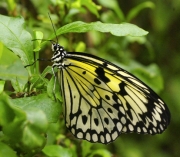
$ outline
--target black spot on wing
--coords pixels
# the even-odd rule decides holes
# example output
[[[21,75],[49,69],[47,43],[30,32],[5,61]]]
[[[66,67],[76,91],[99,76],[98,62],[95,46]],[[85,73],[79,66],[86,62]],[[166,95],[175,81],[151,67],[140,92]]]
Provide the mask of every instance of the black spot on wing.
[[[112,108],[108,108],[108,112],[111,113],[112,113],[114,112],[110,109]]]
[[[100,85],[102,83],[98,80],[100,79],[95,78],[94,81],[96,84]]]
[[[108,100],[110,100],[110,97],[107,95],[105,95],[105,98]]]
[[[111,80],[107,77],[105,75],[104,69],[100,67],[98,67],[98,69],[97,67],[95,71],[98,76],[98,78],[99,78],[105,83],[111,82],[109,81]]]
[[[88,115],[91,116],[92,116],[92,112],[91,108],[88,112]]]
[[[104,122],[108,125],[109,123],[109,119],[108,118],[104,118]]]
[[[82,116],[82,121],[84,125],[86,124],[87,120],[87,116],[85,115]]]
[[[94,121],[97,127],[99,124],[99,122],[97,118],[94,118]]]

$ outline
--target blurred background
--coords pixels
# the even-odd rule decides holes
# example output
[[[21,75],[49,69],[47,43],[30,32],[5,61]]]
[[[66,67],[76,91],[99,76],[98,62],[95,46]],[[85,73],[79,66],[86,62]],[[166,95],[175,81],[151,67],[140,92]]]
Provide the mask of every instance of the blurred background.
[[[86,22],[101,21],[105,23],[118,23],[126,22],[134,24],[149,32],[148,36],[140,37],[117,37],[108,33],[92,32],[79,34],[73,33],[66,34],[59,37],[60,44],[64,46],[67,51],[84,51],[99,56],[112,62],[132,73],[142,80],[158,93],[167,104],[171,113],[171,121],[169,127],[163,134],[154,136],[149,135],[123,134],[114,142],[108,145],[97,144],[93,144],[83,141],[84,145],[94,150],[99,151],[99,153],[91,154],[80,154],[83,148],[72,142],[72,145],[76,147],[77,156],[105,156],[101,150],[105,150],[115,157],[176,157],[180,156],[180,70],[180,4],[179,0],[154,0],[150,1],[138,0],[130,0],[126,1],[120,0],[111,0],[107,1],[101,0],[84,0],[65,0],[16,0],[0,0],[0,14],[13,17],[22,16],[25,20],[27,29],[33,36],[33,30],[38,30],[44,33],[44,39],[47,39],[54,32],[48,16],[49,11],[53,22],[57,29],[66,24],[76,21],[82,21]],[[41,58],[51,58],[52,53],[50,43],[41,48],[40,55]],[[41,72],[49,63],[42,62],[40,65]],[[69,134],[67,130],[66,135]],[[7,88],[12,88],[8,86]]]

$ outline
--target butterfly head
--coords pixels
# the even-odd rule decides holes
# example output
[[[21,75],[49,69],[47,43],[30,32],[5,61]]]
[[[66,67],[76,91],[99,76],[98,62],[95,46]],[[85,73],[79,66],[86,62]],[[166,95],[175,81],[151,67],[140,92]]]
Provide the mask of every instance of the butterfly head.
[[[64,47],[62,47],[57,43],[53,43],[52,46],[52,51],[55,52],[61,50],[59,49]]]
[[[57,43],[52,43],[52,50],[54,53],[52,58],[50,59],[54,62],[62,62],[62,61],[66,55],[66,52],[62,46],[61,46]]]

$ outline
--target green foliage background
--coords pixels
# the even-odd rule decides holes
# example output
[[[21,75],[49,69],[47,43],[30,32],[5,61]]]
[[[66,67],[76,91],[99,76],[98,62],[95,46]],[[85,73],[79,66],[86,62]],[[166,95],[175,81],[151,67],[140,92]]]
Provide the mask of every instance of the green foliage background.
[[[43,157],[80,156],[84,157],[99,156],[107,157],[111,156],[118,157],[166,157],[179,156],[180,152],[180,136],[179,132],[180,126],[180,99],[179,95],[180,83],[180,54],[179,38],[180,36],[180,5],[179,0],[154,0],[150,1],[138,0],[121,1],[113,0],[98,0],[94,1],[90,0],[35,0],[18,1],[12,0],[2,0],[0,3],[0,14],[6,16],[0,16],[0,107],[0,156],[21,157],[28,156],[26,157],[36,156]],[[50,59],[52,55],[51,47],[51,43],[38,40],[30,41],[33,39],[54,39],[53,29],[48,16],[49,12],[59,37],[58,41],[68,51],[74,51],[85,52],[97,55],[118,65],[137,76],[157,92],[167,104],[171,112],[172,118],[170,125],[163,134],[154,136],[149,135],[123,134],[114,142],[108,145],[90,143],[86,141],[75,139],[65,127],[62,111],[60,91],[56,87],[56,93],[59,103],[55,102],[52,95],[53,81],[51,69],[49,62],[38,62],[34,65],[25,69],[24,66],[33,62],[34,58],[43,58]],[[113,32],[112,28],[104,25],[97,27],[97,23],[90,23],[98,21],[111,24],[120,24],[129,23],[137,25],[138,27],[129,27],[125,25],[120,30]],[[142,29],[149,31],[148,36]],[[81,21],[86,23],[77,23],[77,21]],[[7,30],[13,30],[10,34]],[[2,30],[6,25],[6,30]]]

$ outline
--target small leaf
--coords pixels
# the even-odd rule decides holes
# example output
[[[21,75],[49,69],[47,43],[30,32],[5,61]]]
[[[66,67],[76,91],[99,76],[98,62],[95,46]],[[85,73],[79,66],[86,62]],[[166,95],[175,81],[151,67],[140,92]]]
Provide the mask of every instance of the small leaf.
[[[16,92],[22,92],[24,88],[24,86],[28,79],[28,75],[27,71],[23,66],[22,61],[13,53],[10,50],[5,47],[4,46],[3,51],[0,61],[0,79],[7,80],[9,81],[10,80],[12,85]]]
[[[98,18],[99,16],[98,9],[99,9],[102,7],[97,5],[91,0],[81,0],[81,4],[90,10],[90,12],[97,16]]]
[[[12,109],[8,101],[8,97],[5,93],[1,93],[0,96],[0,125],[3,126],[7,125],[9,123],[14,119],[15,115],[15,114]]]
[[[84,42],[80,42],[78,43],[77,44],[77,45],[75,49],[76,52],[84,52],[86,49],[86,44]]]
[[[84,157],[88,156],[88,154],[92,153],[92,149],[90,148],[94,145],[93,144],[87,141],[83,140],[81,145],[82,147],[82,157]]]
[[[119,4],[118,6],[118,1],[116,0],[111,0],[111,2],[103,0],[98,0],[99,3],[107,8],[110,8],[111,10],[115,10],[114,11],[117,15],[119,19],[119,20],[124,21],[125,17],[124,18],[124,14],[120,8]]]
[[[27,115],[27,120],[31,123],[29,124],[34,127],[32,128],[38,132],[45,132],[47,128],[48,120],[47,122],[46,116],[43,111],[34,107],[29,106],[28,108],[25,108],[25,111]]]
[[[7,145],[1,142],[0,143],[0,157],[17,157],[17,156],[14,150],[13,150]]]
[[[0,96],[0,124],[3,128],[3,132],[7,137],[8,135],[11,140],[14,140],[18,142],[21,138],[22,134],[22,127],[26,119],[26,114],[21,109],[14,106],[14,105],[9,98],[5,93],[2,93]],[[14,136],[15,135],[17,136]]]
[[[98,149],[93,151],[92,152],[89,156],[90,157],[98,156],[105,157],[112,157],[112,155],[108,150],[102,149]]]
[[[27,82],[28,76],[27,72],[24,68],[21,61],[20,60],[16,60],[16,61],[12,63],[14,64],[8,65],[0,66],[0,79],[6,80],[10,80],[12,84],[12,85],[16,92],[22,92],[23,89],[26,82]]]
[[[137,6],[132,9],[128,14],[127,16],[127,20],[125,21],[129,22],[130,21],[137,16],[138,13],[142,10],[146,8],[151,8],[152,10],[155,6],[153,2],[147,1],[143,3],[141,3]]]
[[[37,41],[33,44],[35,44],[35,49],[32,51],[36,51],[35,52],[40,50],[41,48],[41,39],[43,39],[43,33],[39,31],[35,31],[34,33],[35,35],[35,39],[33,40]]]
[[[45,146],[43,150],[42,150],[44,154],[48,156],[49,157],[72,157],[73,155],[71,149],[67,148],[63,148],[62,146],[56,145],[47,145],[49,146]]]
[[[23,128],[23,133],[21,141],[25,147],[29,149],[29,150],[37,148],[43,146],[46,140],[44,135],[46,131],[48,126],[48,122],[46,118],[46,116],[42,110],[36,108],[30,107],[29,107],[25,109],[25,111],[27,115],[27,119]]]

